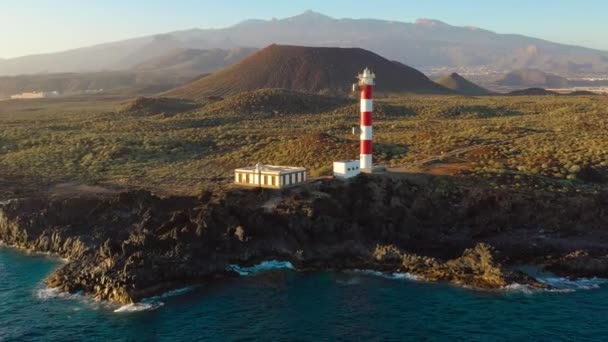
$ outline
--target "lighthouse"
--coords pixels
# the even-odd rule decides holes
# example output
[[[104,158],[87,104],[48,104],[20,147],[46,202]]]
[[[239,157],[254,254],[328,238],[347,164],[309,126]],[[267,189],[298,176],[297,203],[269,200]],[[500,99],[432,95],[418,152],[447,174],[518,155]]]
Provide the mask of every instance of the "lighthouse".
[[[357,75],[359,80],[360,100],[360,169],[368,172],[372,170],[372,123],[373,101],[373,88],[375,75],[366,67],[362,74]]]

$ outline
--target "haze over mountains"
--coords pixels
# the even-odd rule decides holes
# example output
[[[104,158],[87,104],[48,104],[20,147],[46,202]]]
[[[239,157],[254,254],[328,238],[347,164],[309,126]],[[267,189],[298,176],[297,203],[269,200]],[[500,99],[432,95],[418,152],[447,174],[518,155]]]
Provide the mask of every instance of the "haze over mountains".
[[[163,53],[162,47],[157,50],[146,48],[151,57],[127,70],[119,71],[71,73],[31,74],[15,76],[0,76],[0,99],[23,92],[40,91],[57,91],[63,95],[97,92],[103,89],[104,92],[152,93],[165,91],[181,85],[205,74],[211,73],[233,64],[248,56],[258,50],[253,48],[218,49],[204,50],[179,48]],[[133,53],[129,58],[131,64],[136,60]]]
[[[522,69],[509,72],[500,79],[496,81],[496,84],[500,86],[515,87],[537,87],[560,88],[564,88],[570,86],[570,83],[568,79],[552,74],[533,69]]]
[[[608,52],[581,47],[559,44],[519,35],[499,34],[478,28],[452,26],[436,20],[421,19],[413,23],[409,23],[370,19],[337,19],[309,11],[291,18],[266,20],[247,20],[233,26],[221,29],[194,29],[137,38],[55,53],[0,60],[0,75],[66,72],[91,72],[107,70],[125,70],[133,68],[151,59],[184,49],[229,49],[241,47],[261,48],[274,43],[311,46],[357,47],[369,50],[389,59],[398,61],[414,67],[482,67],[505,71],[524,68],[533,68],[565,75],[608,72]]]
[[[158,71],[160,70],[174,73],[180,75],[192,77],[193,74],[196,75],[214,72],[222,68],[236,63],[258,50],[253,48],[215,49],[208,50],[179,48],[162,55],[148,59],[134,66],[132,70],[141,71]]]

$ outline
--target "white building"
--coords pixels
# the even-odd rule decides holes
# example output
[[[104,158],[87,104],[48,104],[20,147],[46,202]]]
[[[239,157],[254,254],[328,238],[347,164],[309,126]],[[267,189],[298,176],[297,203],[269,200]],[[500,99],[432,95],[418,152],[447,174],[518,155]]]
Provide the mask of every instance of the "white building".
[[[59,96],[59,92],[57,91],[51,91],[49,92],[26,92],[19,94],[11,95],[10,99],[38,99],[42,98],[55,97]]]
[[[255,166],[235,169],[235,183],[241,185],[280,189],[301,184],[307,181],[307,172],[305,168],[297,167],[282,166],[266,165],[259,163]]]
[[[347,160],[343,161],[337,161],[333,163],[333,173],[334,177],[340,178],[344,179],[354,177],[360,174],[361,170],[360,169],[360,164],[361,166],[360,160]]]

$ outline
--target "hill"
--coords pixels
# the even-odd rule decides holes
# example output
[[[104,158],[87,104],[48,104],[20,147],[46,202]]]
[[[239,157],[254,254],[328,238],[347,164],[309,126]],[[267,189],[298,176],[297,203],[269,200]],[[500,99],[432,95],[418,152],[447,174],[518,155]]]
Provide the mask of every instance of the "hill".
[[[521,69],[519,70],[515,70],[508,73],[500,79],[496,81],[496,84],[500,86],[515,87],[532,87],[555,88],[564,88],[570,86],[569,80],[559,76],[534,69]]]
[[[60,52],[0,60],[0,75],[13,75],[31,73],[82,72],[128,69],[151,58],[160,56],[176,48],[195,49],[230,49],[241,46],[260,48],[274,43],[281,44],[313,46],[359,47],[418,68],[442,66],[451,67],[482,67],[497,70],[511,70],[525,68],[533,68],[566,75],[579,73],[608,72],[608,52],[581,47],[554,43],[544,40],[513,34],[499,34],[479,28],[453,26],[436,20],[420,19],[413,23],[370,19],[336,19],[314,12],[308,11],[299,15],[282,19],[260,20],[247,20],[229,27],[216,29],[193,29],[143,37]]]
[[[470,95],[483,95],[491,93],[486,89],[479,86],[456,73],[452,73],[437,80],[436,83],[448,89],[452,90],[461,94]]]
[[[199,107],[199,104],[189,101],[170,98],[153,98],[139,97],[123,104],[120,113],[137,116],[148,116],[161,114],[167,116],[186,111],[195,109]]]
[[[220,115],[231,115],[235,114],[251,116],[260,115],[266,116],[271,115],[293,114],[306,113],[321,113],[352,104],[355,101],[342,98],[297,92],[285,89],[262,89],[249,92],[244,92],[216,102],[205,107],[205,112],[212,113],[216,113]]]
[[[273,44],[247,58],[235,65],[211,75],[185,85],[168,93],[172,96],[194,99],[199,99],[209,96],[224,96],[264,88],[282,88],[311,93],[326,92],[349,93],[358,73],[365,67],[371,68],[377,75],[378,81],[376,90],[382,92],[445,93],[449,91],[431,81],[422,73],[401,63],[390,61],[374,53],[358,48],[340,48],[285,46]]]

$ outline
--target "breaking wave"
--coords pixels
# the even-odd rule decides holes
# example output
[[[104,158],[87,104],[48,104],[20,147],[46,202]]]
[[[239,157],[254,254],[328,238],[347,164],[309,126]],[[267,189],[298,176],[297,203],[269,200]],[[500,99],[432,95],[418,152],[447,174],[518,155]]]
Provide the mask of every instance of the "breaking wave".
[[[76,299],[80,300],[86,297],[81,294],[73,294],[64,292],[57,288],[50,288],[46,287],[44,288],[40,288],[36,290],[36,297],[39,299],[45,300],[57,298],[64,299]]]
[[[157,296],[146,298],[141,301],[136,303],[132,303],[124,305],[114,310],[115,313],[138,312],[155,310],[165,305],[161,300],[162,299],[178,296],[191,292],[195,287],[185,287],[166,292]]]
[[[191,292],[194,288],[195,287],[183,287],[185,288],[180,288],[166,292],[156,297],[161,298],[166,298],[178,296]]]
[[[96,300],[91,297],[87,296],[82,293],[72,293],[64,292],[57,288],[42,287],[35,290],[35,297],[42,301],[57,300],[66,300],[73,301],[79,304],[73,309],[76,311],[80,310],[80,306],[83,305],[88,308],[93,310],[104,309],[111,309],[114,307],[111,303],[102,301]]]
[[[160,300],[181,295],[192,291],[194,287],[186,287],[166,292],[160,295],[144,299],[140,302],[127,304],[117,308],[115,304],[108,302],[96,300],[81,293],[70,293],[64,292],[57,288],[51,288],[45,287],[36,289],[35,295],[38,299],[45,300],[57,299],[76,300],[93,308],[103,308],[112,310],[117,313],[133,312],[148,311],[157,309],[163,306],[165,304]]]
[[[269,261],[265,261],[260,263],[260,264],[249,267],[244,267],[237,265],[229,265],[226,269],[236,272],[242,276],[252,275],[258,273],[271,270],[280,269],[295,269],[292,263],[288,261],[283,261],[271,260]]]
[[[185,288],[180,288],[173,290],[168,291],[159,295],[143,299],[141,303],[151,303],[159,301],[162,299],[178,296],[191,292],[194,288],[195,287],[183,287]]]
[[[114,310],[115,314],[116,313],[135,312],[148,311],[157,309],[163,306],[165,304],[162,302],[141,302],[139,303],[133,303],[124,305]]]
[[[608,279],[600,278],[584,278],[572,279],[551,275],[536,276],[536,279],[540,282],[551,287],[547,289],[540,289],[524,284],[514,283],[507,286],[504,289],[508,291],[522,292],[523,293],[530,294],[542,292],[567,293],[578,291],[600,289],[602,284],[608,283]]]
[[[385,273],[380,271],[372,270],[367,270],[355,269],[347,272],[353,273],[376,276],[388,279],[397,280],[420,280],[417,276],[410,273],[395,272],[391,273]]]

